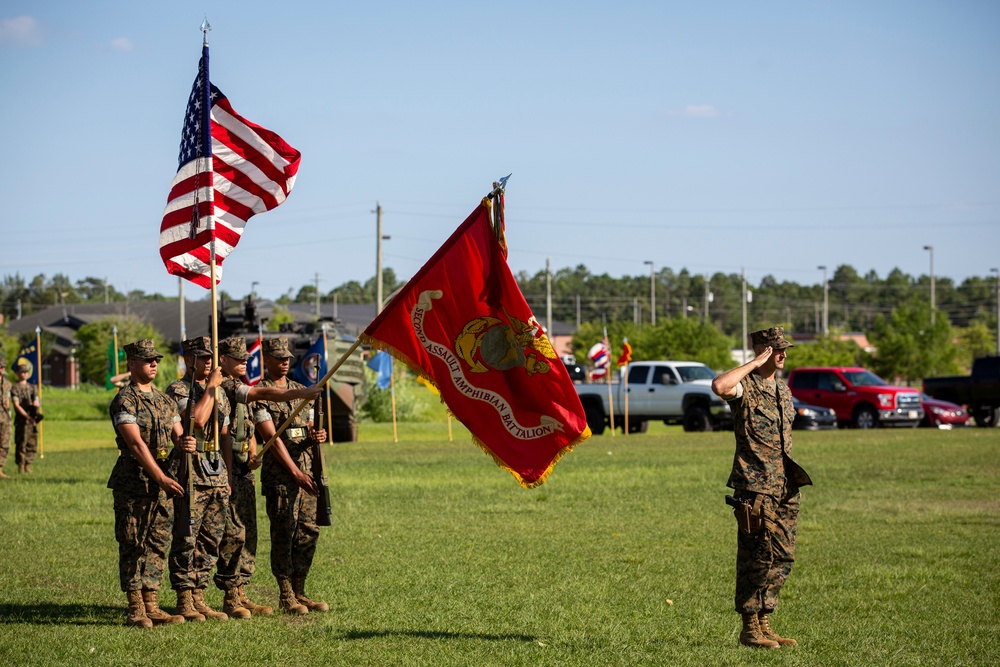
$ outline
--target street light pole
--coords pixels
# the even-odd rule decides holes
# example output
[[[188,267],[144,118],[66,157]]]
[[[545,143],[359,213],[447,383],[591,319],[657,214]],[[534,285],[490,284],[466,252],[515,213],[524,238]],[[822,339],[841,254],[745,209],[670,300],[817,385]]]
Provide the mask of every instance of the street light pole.
[[[823,284],[824,294],[823,311],[822,330],[824,335],[829,335],[829,323],[828,316],[829,312],[828,289],[827,267],[824,265],[816,267],[823,272]]]
[[[935,313],[936,309],[935,294],[935,284],[934,261],[934,249],[932,245],[927,245],[922,248],[930,252],[930,295],[931,317],[931,321],[932,327],[935,323]]]
[[[655,295],[654,261],[644,261],[644,264],[650,266],[650,298],[651,320],[651,324],[655,326],[656,322]]]

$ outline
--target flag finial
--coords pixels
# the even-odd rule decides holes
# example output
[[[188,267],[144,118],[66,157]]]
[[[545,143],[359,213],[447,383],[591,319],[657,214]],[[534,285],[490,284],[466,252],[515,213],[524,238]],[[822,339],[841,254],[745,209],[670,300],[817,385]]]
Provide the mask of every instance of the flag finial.
[[[210,24],[207,19],[207,14],[200,27],[200,29],[204,35],[204,45],[208,46],[208,32],[210,32],[212,28]]]

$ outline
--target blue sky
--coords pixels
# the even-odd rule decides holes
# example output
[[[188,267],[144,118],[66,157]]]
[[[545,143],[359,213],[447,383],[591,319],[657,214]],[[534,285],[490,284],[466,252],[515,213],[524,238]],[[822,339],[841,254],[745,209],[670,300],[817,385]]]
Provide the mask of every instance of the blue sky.
[[[3,244],[0,273],[107,277],[117,288],[176,294],[177,279],[166,274],[157,252],[159,222],[176,163],[182,117],[200,53],[199,25],[206,14],[211,23],[212,77],[240,114],[277,132],[304,154],[295,189],[284,206],[251,220],[243,239],[224,266],[223,290],[275,297],[320,277],[321,291],[375,274],[375,202],[383,206],[384,262],[403,278],[411,276],[477,204],[494,179],[513,171],[507,192],[509,263],[515,272],[586,265],[594,274],[649,275],[643,261],[699,273],[746,271],[751,284],[768,275],[805,284],[821,282],[820,265],[850,264],[860,272],[928,274],[931,244],[936,275],[960,280],[1000,266],[1000,3],[992,2],[551,2],[148,2],[0,1],[0,96],[6,158],[0,167]],[[208,293],[190,284],[189,299]]]

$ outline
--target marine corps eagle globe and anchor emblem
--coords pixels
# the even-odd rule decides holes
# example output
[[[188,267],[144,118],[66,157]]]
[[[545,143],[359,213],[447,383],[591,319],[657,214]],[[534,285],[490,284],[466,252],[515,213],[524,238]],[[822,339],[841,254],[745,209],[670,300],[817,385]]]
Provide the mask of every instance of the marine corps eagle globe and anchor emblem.
[[[496,317],[485,316],[469,321],[455,340],[454,349],[473,373],[485,373],[491,370],[505,371],[522,366],[529,376],[548,373],[551,364],[545,359],[557,359],[556,354],[550,342],[533,316],[526,322],[512,316],[504,308],[503,313],[507,321]]]

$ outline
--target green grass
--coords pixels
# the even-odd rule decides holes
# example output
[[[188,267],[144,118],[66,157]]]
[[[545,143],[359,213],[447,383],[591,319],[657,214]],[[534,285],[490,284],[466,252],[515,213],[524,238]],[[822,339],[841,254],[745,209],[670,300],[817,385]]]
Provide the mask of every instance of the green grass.
[[[690,434],[656,424],[646,435],[593,438],[561,461],[545,486],[526,491],[472,444],[458,423],[451,443],[444,424],[399,424],[400,443],[393,443],[391,424],[362,425],[362,443],[336,444],[329,453],[335,524],[322,535],[308,590],[331,604],[330,613],[187,625],[143,631],[123,628],[124,597],[118,589],[111,494],[104,486],[116,456],[108,422],[46,422],[45,453],[33,476],[0,482],[0,665],[222,665],[226,664],[445,665],[983,665],[1000,663],[1000,439],[995,429],[848,431],[795,434],[797,457],[817,483],[804,491],[796,565],[773,620],[778,631],[800,640],[800,647],[761,653],[736,647],[738,616],[732,611],[735,523],[723,499],[733,451],[732,433]],[[260,570],[249,588],[253,599],[276,605],[277,590],[269,571],[267,520],[260,501],[261,539]],[[221,605],[219,592],[211,590],[208,600]]]

